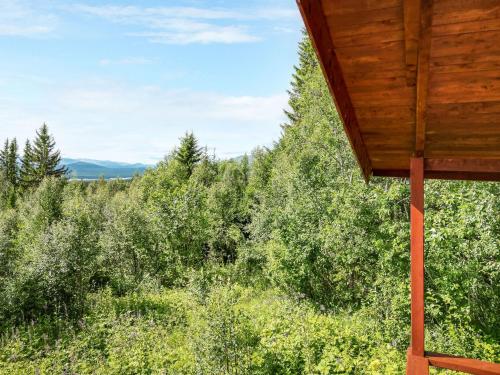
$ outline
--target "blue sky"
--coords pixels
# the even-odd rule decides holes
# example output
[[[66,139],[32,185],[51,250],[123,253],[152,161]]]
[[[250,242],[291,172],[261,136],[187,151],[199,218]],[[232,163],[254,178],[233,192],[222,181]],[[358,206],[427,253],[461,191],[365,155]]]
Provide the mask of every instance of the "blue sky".
[[[215,0],[111,1],[0,0],[0,139],[16,137],[22,144],[45,121],[48,125],[65,157],[104,159],[132,162],[155,162],[172,149],[185,131],[194,131],[202,145],[206,145],[222,158],[240,155],[259,145],[269,145],[279,137],[291,74],[297,60],[296,51],[303,27],[294,0]]]

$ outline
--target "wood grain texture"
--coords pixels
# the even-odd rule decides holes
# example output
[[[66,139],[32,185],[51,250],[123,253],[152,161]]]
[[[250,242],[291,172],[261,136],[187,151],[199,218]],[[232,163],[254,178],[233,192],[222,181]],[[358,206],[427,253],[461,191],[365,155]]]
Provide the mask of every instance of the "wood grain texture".
[[[418,58],[418,51],[420,35],[420,22],[421,0],[404,0],[404,24],[405,46],[405,61],[409,69],[413,71],[416,69]]]
[[[429,159],[459,159],[500,160],[500,0],[435,0],[431,11],[427,0],[305,0],[299,3],[314,4],[314,10],[323,16],[315,15],[308,27],[319,56],[332,93],[343,119],[355,120],[359,134],[354,136],[346,129],[350,140],[361,139],[363,143],[362,151],[358,152],[359,146],[353,148],[361,164],[369,165],[375,175],[409,177],[410,159],[417,151],[425,150],[425,157]],[[425,170],[425,178],[498,180],[497,172],[485,172],[478,163],[476,172],[445,164],[450,170]]]
[[[357,14],[364,11],[375,11],[381,9],[395,7],[400,7],[402,3],[402,0],[339,0],[331,1],[329,0],[324,2],[323,7],[325,15],[333,15],[331,14],[343,15],[355,13]]]
[[[413,350],[410,345],[407,352],[407,364],[406,375],[429,375],[429,360],[423,356],[417,356],[413,355]]]
[[[453,172],[447,171],[443,172],[427,171],[424,173],[426,179],[458,180],[481,181],[500,182],[500,173],[468,172]],[[409,178],[409,169],[373,169],[373,175],[380,177],[405,178]]]
[[[500,173],[500,160],[496,159],[479,159],[476,158],[472,159],[425,159],[425,171],[432,171],[467,172],[494,173]]]
[[[330,31],[325,16],[321,2],[317,0],[298,0],[297,3],[309,33],[312,37],[313,44],[317,53],[319,59],[331,93],[343,121],[344,129],[347,134],[352,147],[355,151],[358,162],[363,172],[364,177],[368,181],[372,173],[371,162],[361,134],[353,105],[345,83],[343,74],[331,37]]]
[[[417,82],[416,113],[415,148],[415,153],[420,156],[424,156],[425,148],[426,127],[427,115],[427,106],[429,91],[429,67],[432,33],[432,22],[433,0],[421,0],[420,21],[420,34],[418,44]]]
[[[426,357],[432,366],[445,369],[449,369],[466,373],[478,375],[500,375],[500,364],[493,363],[472,359],[458,357],[436,353],[426,353]]]
[[[410,239],[411,251],[411,356],[424,357],[424,253],[424,159],[420,157],[418,158],[412,158],[410,162],[410,180],[411,200],[410,213],[411,235]]]

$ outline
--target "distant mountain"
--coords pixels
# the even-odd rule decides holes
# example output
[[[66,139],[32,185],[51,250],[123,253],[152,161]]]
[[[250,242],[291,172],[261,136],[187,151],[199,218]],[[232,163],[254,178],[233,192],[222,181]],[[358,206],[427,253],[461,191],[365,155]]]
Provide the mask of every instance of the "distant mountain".
[[[242,162],[243,159],[245,155],[242,155],[228,159],[237,162]],[[251,155],[246,154],[247,158],[248,156],[249,164],[252,164],[253,160],[253,156]]]
[[[137,174],[142,175],[146,169],[152,167],[151,165],[141,164],[139,163],[133,164],[109,161],[103,161],[87,159],[77,159],[63,158],[60,164],[68,166],[70,178],[90,180],[102,178],[106,179],[121,178],[130,178]]]

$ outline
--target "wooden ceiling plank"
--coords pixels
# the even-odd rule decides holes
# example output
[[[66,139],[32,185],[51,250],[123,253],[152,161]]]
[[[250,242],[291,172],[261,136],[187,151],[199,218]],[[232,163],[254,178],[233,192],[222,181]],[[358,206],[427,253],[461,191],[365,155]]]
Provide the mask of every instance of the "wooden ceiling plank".
[[[337,108],[343,120],[344,128],[347,134],[352,147],[355,151],[358,162],[363,172],[364,177],[368,181],[372,173],[371,161],[360,131],[358,122],[356,115],[344,78],[339,60],[338,60],[327,22],[324,14],[321,1],[317,0],[297,0],[298,5],[319,59],[331,93]]]
[[[478,63],[457,64],[449,65],[441,65],[431,62],[431,71],[435,74],[439,73],[448,74],[464,73],[477,72],[500,71],[500,58],[499,60],[490,62]]]
[[[388,31],[363,34],[339,37],[335,37],[335,44],[337,48],[359,46],[365,46],[367,47],[382,43],[388,43],[395,42],[403,40],[403,30],[401,29]]]
[[[323,6],[325,15],[329,15],[334,14],[340,15],[363,12],[364,11],[370,11],[387,8],[398,7],[401,5],[401,0],[375,0],[377,1],[369,0],[338,0],[336,1],[326,1]],[[321,0],[315,0],[319,2]]]
[[[384,0],[384,5],[374,0],[298,0],[299,5],[344,125],[365,177],[372,173],[379,176],[408,177],[410,157],[423,155],[426,160],[425,178],[500,181],[500,136],[498,132],[498,118],[500,114],[500,45],[494,42],[500,38],[500,10],[498,0],[398,0]],[[457,17],[448,17],[448,11],[455,12]]]
[[[500,18],[492,18],[494,19],[487,20],[473,21],[456,23],[437,25],[433,25],[433,36],[437,37],[470,33],[477,32],[496,31],[500,30]]]
[[[342,23],[338,22],[339,17],[327,17],[327,22],[331,28],[331,32],[335,43],[339,37],[353,36],[374,33],[395,31],[403,28],[402,17],[396,11],[395,14],[391,13],[386,19],[376,20],[370,20],[367,15],[359,14],[355,14],[356,16],[357,22],[345,23],[349,20],[344,19]],[[390,8],[396,10],[398,8]]]
[[[377,9],[365,10],[357,11],[352,13],[338,14],[327,14],[326,9],[326,3],[323,8],[327,17],[329,24],[334,24],[337,29],[353,29],[362,24],[384,21],[389,21],[395,19],[402,19],[402,14],[400,6]]]
[[[500,51],[500,45],[498,41],[500,37],[500,30],[492,30],[490,31],[481,31],[463,34],[449,35],[433,38],[432,43],[432,54],[431,56],[433,59],[447,56],[453,56],[457,57],[461,56],[466,59],[474,59],[476,55],[497,56]]]
[[[432,34],[432,22],[433,0],[421,0],[420,23],[420,33],[418,45],[417,81],[416,114],[415,149],[415,156],[424,156],[425,146],[426,115],[429,80],[430,56]]]
[[[433,72],[432,78],[430,82],[432,89],[427,100],[429,104],[440,103],[457,103],[475,101],[500,101],[500,70],[492,70],[490,71],[457,72],[453,74],[445,73],[437,73]],[[463,95],[465,91],[468,95]]]
[[[450,55],[438,57],[431,57],[431,71],[434,73],[446,73],[483,71],[500,70],[500,50],[489,50],[488,52],[469,54]],[[433,48],[435,48],[435,44],[433,44]]]
[[[438,120],[446,120],[447,117],[459,116],[464,119],[474,118],[478,114],[483,114],[500,115],[500,101],[483,102],[477,101],[464,104],[455,104],[451,103],[445,104],[437,104],[429,105],[428,109],[429,115],[433,116]],[[498,117],[492,117],[491,122],[494,123],[494,126],[498,127]]]
[[[500,5],[498,0],[441,0],[436,3],[434,14],[435,14],[435,23],[436,25],[484,20],[494,19],[500,17]]]

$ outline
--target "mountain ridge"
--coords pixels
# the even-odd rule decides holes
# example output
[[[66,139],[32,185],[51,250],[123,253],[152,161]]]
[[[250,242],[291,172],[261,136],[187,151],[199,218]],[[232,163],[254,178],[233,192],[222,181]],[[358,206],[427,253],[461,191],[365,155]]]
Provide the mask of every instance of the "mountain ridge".
[[[71,179],[96,180],[100,178],[109,179],[119,178],[128,179],[133,177],[136,175],[142,175],[147,169],[153,167],[150,165],[139,163],[129,163],[88,159],[84,159],[62,158],[60,164],[65,165],[68,169],[68,174]]]

